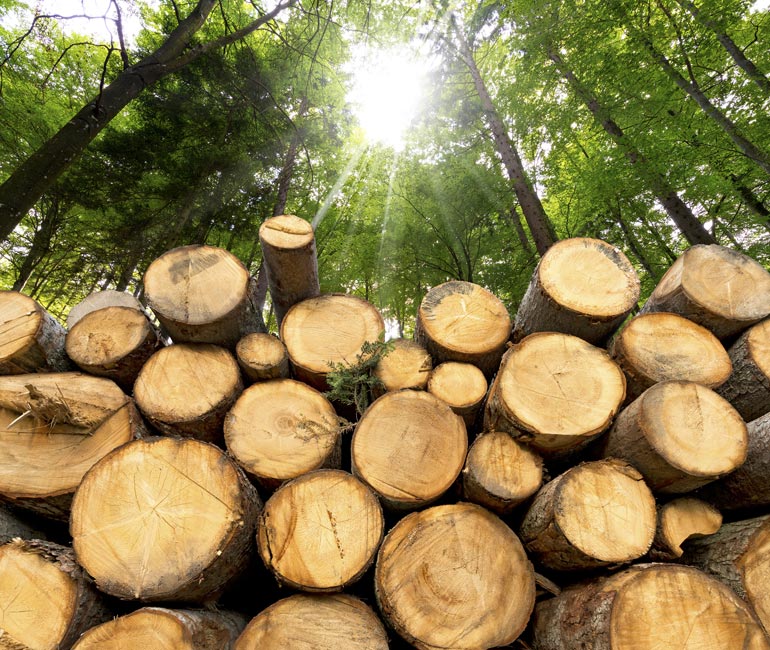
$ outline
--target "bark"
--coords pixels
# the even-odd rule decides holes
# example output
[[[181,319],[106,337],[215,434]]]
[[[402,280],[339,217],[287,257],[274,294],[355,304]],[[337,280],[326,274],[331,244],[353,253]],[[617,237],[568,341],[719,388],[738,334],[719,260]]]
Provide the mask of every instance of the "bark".
[[[682,556],[684,552],[682,547],[688,540],[714,534],[719,530],[723,520],[720,512],[711,505],[699,499],[685,497],[672,500],[658,508],[658,520],[654,543],[649,555],[651,559],[662,561],[671,561]]]

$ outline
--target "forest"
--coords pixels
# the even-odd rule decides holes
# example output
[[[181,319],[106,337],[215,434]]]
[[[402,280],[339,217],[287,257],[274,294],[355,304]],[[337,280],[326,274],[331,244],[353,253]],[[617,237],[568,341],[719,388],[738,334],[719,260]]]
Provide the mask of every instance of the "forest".
[[[353,293],[378,307],[394,335],[412,335],[416,310],[427,289],[453,278],[481,284],[515,312],[540,255],[557,240],[575,236],[600,238],[623,250],[641,275],[643,301],[680,252],[696,243],[718,243],[770,264],[770,13],[764,4],[739,0],[517,0],[510,2],[283,0],[277,3],[233,0],[105,0],[97,12],[75,2],[73,13],[48,14],[42,3],[0,0],[0,287],[31,295],[58,318],[95,289],[127,290],[141,297],[143,272],[164,250],[203,242],[230,250],[257,276],[260,268],[259,225],[275,214],[296,214],[314,225],[322,292]],[[425,71],[417,91],[406,77],[381,99],[399,105],[420,96],[401,142],[378,142],[367,133],[350,98],[362,55],[400,58]],[[79,33],[75,14],[87,14],[102,32]],[[367,81],[377,88],[376,69]]]

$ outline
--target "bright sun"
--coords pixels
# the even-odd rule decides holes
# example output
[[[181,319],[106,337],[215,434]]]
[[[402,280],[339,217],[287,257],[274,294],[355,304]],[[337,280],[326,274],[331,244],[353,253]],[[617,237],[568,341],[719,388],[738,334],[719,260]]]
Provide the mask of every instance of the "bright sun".
[[[425,80],[429,67],[428,62],[404,51],[383,50],[375,52],[366,51],[354,57],[350,70],[353,76],[352,88],[347,97],[368,141],[390,147],[398,151],[403,148],[405,133],[418,112],[422,100]]]

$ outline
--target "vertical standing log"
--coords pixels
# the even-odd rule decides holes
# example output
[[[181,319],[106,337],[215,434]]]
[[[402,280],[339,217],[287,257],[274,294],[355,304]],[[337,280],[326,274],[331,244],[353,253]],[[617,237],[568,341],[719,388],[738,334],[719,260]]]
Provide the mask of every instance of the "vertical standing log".
[[[269,288],[279,329],[287,311],[296,303],[320,295],[315,239],[311,224],[303,219],[292,215],[279,215],[266,220],[259,229],[259,238],[263,253],[263,262],[267,271]]]

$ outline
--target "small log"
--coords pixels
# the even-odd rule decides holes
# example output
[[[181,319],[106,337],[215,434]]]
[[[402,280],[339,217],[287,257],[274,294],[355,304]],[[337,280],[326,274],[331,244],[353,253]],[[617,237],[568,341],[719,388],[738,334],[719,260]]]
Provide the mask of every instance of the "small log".
[[[64,350],[65,330],[46,310],[33,299],[14,291],[0,291],[0,375],[19,374],[43,371],[64,371],[70,367]]]
[[[435,507],[408,515],[396,524],[385,538],[378,555],[375,572],[375,592],[382,614],[399,635],[417,648],[426,649],[444,648],[467,649],[494,648],[512,643],[524,630],[533,608],[535,595],[534,571],[517,536],[498,518],[476,504],[462,503]]]
[[[108,619],[110,614],[85,573],[76,563],[71,549],[49,542],[18,539],[0,546],[0,648],[11,650],[65,650],[70,648],[83,631]]]
[[[455,361],[477,365],[487,377],[496,372],[511,331],[511,320],[504,304],[494,295],[479,285],[462,281],[451,281],[432,288],[424,297],[417,313],[414,338],[426,348],[435,363]]]
[[[721,340],[732,336],[758,322],[770,314],[770,274],[756,261],[738,252],[716,245],[696,245],[685,251],[674,263],[660,281],[640,312],[671,312],[679,314],[707,328]]]
[[[681,557],[683,553],[682,544],[691,539],[711,535],[717,532],[722,524],[722,515],[717,509],[702,500],[688,497],[673,500],[659,507],[656,534],[650,554],[651,558],[663,561],[670,561]]]
[[[391,341],[393,349],[381,359],[374,370],[374,374],[383,384],[382,388],[378,395],[403,389],[415,389],[422,390],[426,388],[429,376],[433,366],[432,359],[423,346],[408,339],[398,338]]]
[[[770,630],[770,593],[767,588],[768,582],[768,549],[770,549],[770,514],[757,518],[725,524],[712,535],[689,542],[681,559],[685,563],[696,567],[714,576],[729,586],[750,605],[766,632]]]
[[[691,382],[669,381],[655,384],[621,412],[612,428],[605,438],[603,456],[626,459],[642,473],[653,491],[666,494],[678,494],[691,491],[736,469],[746,460],[748,442],[746,425],[729,403],[708,388]]]
[[[559,241],[551,247],[539,262],[517,312],[513,328],[513,340],[518,341],[534,332],[554,331],[576,336],[596,345],[602,345],[626,318],[639,299],[640,283],[636,272],[624,254],[617,248],[601,240],[588,238],[572,238]]]
[[[134,395],[138,406],[149,422],[160,431],[169,435],[179,435],[211,442],[221,442],[225,415],[241,393],[243,388],[239,367],[233,355],[222,347],[206,344],[177,344],[160,349],[146,362],[135,382]]]
[[[467,451],[467,433],[462,419],[454,413],[448,405],[427,392],[406,390],[386,394],[375,401],[367,410],[358,423],[351,442],[351,462],[353,473],[373,489],[387,507],[399,510],[423,507],[438,498],[451,487],[462,469]]]
[[[275,335],[264,333],[251,333],[242,338],[236,346],[236,355],[238,363],[245,377],[251,382],[258,382],[272,379],[289,378],[290,372],[288,354],[284,345]]]
[[[382,317],[375,307],[368,302],[355,296],[339,294],[329,294],[308,299],[293,306],[286,315],[281,326],[281,338],[287,348],[294,376],[319,390],[328,390],[326,375],[332,368],[332,364],[355,364],[364,342],[377,342],[383,337],[385,327]]]
[[[281,600],[266,609],[251,620],[237,641],[234,650],[283,650],[289,648],[293,650],[388,650],[388,640],[384,627],[372,609],[357,598],[344,594],[329,594],[319,595],[297,594]]]
[[[143,365],[161,345],[158,334],[142,311],[130,307],[116,306],[92,311],[82,316],[67,334],[65,344],[66,352],[75,364],[84,371],[94,375],[106,377],[115,381],[127,394],[132,392],[134,383]]]
[[[487,392],[488,385],[483,373],[479,368],[471,364],[456,362],[446,362],[437,366],[431,373],[427,387],[428,392],[447,403],[455,413],[461,416],[469,429],[473,426],[482,405]]]
[[[623,461],[612,459],[585,463],[572,468],[544,486],[535,497],[521,525],[520,536],[528,551],[546,568],[562,571],[580,570],[629,562],[646,554],[653,541],[656,524],[656,510],[655,499],[638,471]]]
[[[358,580],[372,563],[383,536],[384,520],[381,507],[376,497],[367,486],[348,473],[338,470],[318,470],[291,481],[280,488],[268,500],[260,516],[257,534],[258,549],[264,563],[274,574],[280,583],[299,589],[312,592],[339,591]]]
[[[683,380],[690,381],[715,389],[726,381],[732,371],[732,363],[723,345],[710,331],[679,315],[663,312],[640,315],[634,318],[614,337],[609,347],[610,355],[623,371],[627,381],[627,402],[632,401],[655,383],[668,380]]]
[[[256,521],[261,504],[256,491],[236,464],[217,447],[197,440],[165,437],[133,441],[111,452],[87,473],[73,498],[70,529],[78,562],[94,578],[99,589],[118,598],[148,602],[167,601],[194,602],[213,601],[230,580],[244,569],[253,551]]]
[[[132,295],[123,291],[109,290],[102,290],[90,294],[70,310],[67,317],[67,328],[71,329],[85,316],[94,311],[110,307],[124,307],[133,309],[142,313],[146,313],[144,308],[140,302]]]
[[[339,420],[333,406],[322,394],[306,384],[289,379],[280,379],[255,384],[245,390],[225,418],[224,431],[227,449],[243,469],[268,489],[274,489],[283,482],[322,467],[339,467],[341,440]]]
[[[578,648],[593,648],[605,650],[656,650],[666,648],[685,648],[693,650],[740,648],[744,650],[768,650],[770,644],[749,607],[726,586],[695,568],[675,565],[654,563],[633,566],[621,572],[567,588],[558,596],[538,604],[533,619],[534,647],[538,650],[574,650]]]
[[[529,335],[505,354],[498,374],[490,390],[485,410],[484,429],[504,431],[527,442],[544,456],[559,456],[578,449],[607,429],[625,398],[625,379],[621,370],[605,352],[576,337],[567,334],[546,332]]]
[[[281,215],[267,219],[260,227],[259,234],[272,302],[279,328],[286,313],[294,304],[320,295],[315,238],[311,224],[305,220],[293,215]]]
[[[478,437],[470,447],[462,474],[463,495],[465,499],[484,506],[500,515],[508,514],[518,505],[537,492],[542,483],[543,475],[542,460],[539,455],[504,432],[489,432]]]
[[[733,367],[733,372],[724,384],[716,391],[734,406],[747,423],[770,412],[770,318],[750,328],[741,335],[728,351]]]
[[[233,255],[224,249],[208,246],[193,245],[172,249],[153,261],[145,273],[143,282],[147,303],[175,343],[189,342],[218,344],[232,349],[246,333],[265,331],[261,313],[257,311],[255,298],[256,284],[243,264]]]
[[[143,434],[145,427],[133,402],[112,381],[76,373],[52,373],[48,374],[18,375],[0,378],[0,493],[10,503],[56,519],[67,519],[72,495],[88,469],[111,450]]]
[[[82,635],[71,650],[233,650],[235,641],[245,626],[245,619],[240,615],[232,612],[172,609],[157,607],[145,607],[92,628]]]

